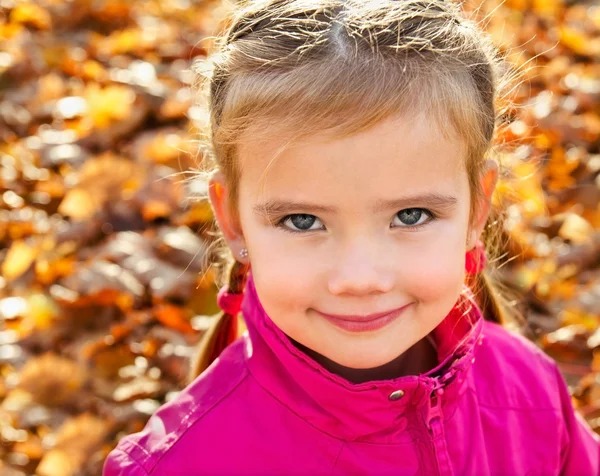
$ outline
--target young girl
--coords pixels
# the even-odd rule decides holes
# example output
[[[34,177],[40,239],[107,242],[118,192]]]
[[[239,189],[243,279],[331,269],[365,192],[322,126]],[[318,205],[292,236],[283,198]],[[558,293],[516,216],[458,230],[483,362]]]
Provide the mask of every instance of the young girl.
[[[567,388],[555,364],[529,341],[500,327],[511,316],[488,278],[482,241],[493,237],[490,203],[499,172],[496,163],[488,158],[498,114],[496,106],[503,80],[500,62],[487,37],[462,14],[458,5],[446,0],[255,0],[238,6],[210,76],[211,141],[215,168],[209,182],[209,197],[222,234],[233,256],[226,285],[218,295],[223,312],[203,340],[192,383],[153,415],[142,432],[123,438],[106,460],[104,475],[231,474],[544,474],[598,475],[600,442],[573,409]],[[237,317],[240,310],[248,330],[237,339]]]

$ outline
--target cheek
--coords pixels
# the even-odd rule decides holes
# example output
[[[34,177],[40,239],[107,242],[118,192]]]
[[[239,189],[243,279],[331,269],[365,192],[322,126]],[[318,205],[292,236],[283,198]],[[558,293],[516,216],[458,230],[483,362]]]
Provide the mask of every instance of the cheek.
[[[268,232],[255,237],[254,241],[248,240],[248,248],[251,256],[253,275],[256,280],[262,279],[271,286],[278,289],[285,289],[287,293],[294,292],[294,287],[304,288],[313,280],[317,271],[317,262],[314,258],[314,254],[304,253],[281,237],[272,237],[278,232]]]
[[[252,273],[259,296],[266,312],[274,319],[282,319],[294,313],[304,311],[308,305],[311,296],[315,297],[315,266],[311,266],[311,261],[295,253],[293,248],[289,246],[281,246],[282,238],[270,241],[266,239],[262,241],[258,240],[254,245],[250,243],[248,247],[252,258]],[[282,327],[282,323],[276,322]]]
[[[257,258],[253,258],[252,267],[252,273],[257,286],[264,285],[265,290],[271,299],[283,300],[284,298],[289,302],[291,296],[300,297],[310,290],[310,274],[301,270],[294,260],[290,260],[278,259],[275,255],[266,260]]]
[[[453,300],[460,294],[465,278],[465,253],[462,239],[455,233],[456,235],[440,233],[441,239],[436,239],[435,243],[431,243],[420,253],[413,253],[411,258],[405,264],[402,281],[405,285],[407,292],[413,295],[421,302],[431,302],[439,300]]]
[[[422,265],[422,266],[411,269],[410,277],[405,281],[407,284],[407,292],[415,296],[420,302],[428,302],[455,297],[461,292],[464,281],[464,262],[456,256],[450,257],[446,256],[436,260],[432,256],[428,263]]]
[[[258,296],[265,311],[279,329],[289,336],[298,341],[302,342],[306,341],[305,335],[311,333],[303,317],[309,305],[309,297],[315,295],[315,290],[310,288],[310,281],[299,276],[294,268],[289,267],[282,261],[271,264],[267,261],[259,261],[255,267],[253,263],[252,270],[253,276]],[[290,272],[291,268],[295,272]]]

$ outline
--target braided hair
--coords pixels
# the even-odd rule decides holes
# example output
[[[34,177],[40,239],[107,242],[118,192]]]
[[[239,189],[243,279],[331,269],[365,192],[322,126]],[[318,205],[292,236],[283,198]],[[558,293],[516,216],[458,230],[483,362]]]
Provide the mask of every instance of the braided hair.
[[[238,328],[238,315],[243,295],[249,265],[235,260],[229,268],[228,284],[219,291],[219,304],[222,310],[215,318],[213,323],[203,336],[195,355],[191,362],[188,382],[192,381],[212,364],[225,348],[237,338]]]

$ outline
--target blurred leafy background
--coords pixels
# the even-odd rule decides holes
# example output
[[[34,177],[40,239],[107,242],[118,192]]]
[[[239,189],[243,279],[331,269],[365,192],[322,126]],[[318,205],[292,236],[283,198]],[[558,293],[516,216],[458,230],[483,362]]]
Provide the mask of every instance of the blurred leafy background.
[[[213,0],[0,0],[0,474],[8,476],[100,475],[103,460],[121,436],[140,430],[150,415],[183,387],[191,353],[216,310],[214,278],[204,259],[211,243],[211,212],[207,204],[192,198],[203,186],[188,173],[203,160],[195,143],[195,126],[206,122],[206,112],[196,99],[190,63],[208,54],[230,3]],[[600,431],[600,120],[600,7],[594,1],[522,0],[466,0],[465,8],[484,25],[508,59],[523,68],[526,76],[513,93],[513,102],[497,140],[502,160],[515,174],[500,184],[496,199],[507,204],[506,247],[500,275],[506,286],[518,292],[529,325],[526,334],[559,362],[569,382],[575,404],[596,431]]]

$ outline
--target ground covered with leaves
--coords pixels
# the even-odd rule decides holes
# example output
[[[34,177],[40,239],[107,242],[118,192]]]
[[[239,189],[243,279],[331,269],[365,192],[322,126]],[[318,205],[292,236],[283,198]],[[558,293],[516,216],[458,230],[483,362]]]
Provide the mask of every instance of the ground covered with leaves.
[[[121,436],[140,430],[150,415],[182,387],[194,347],[216,311],[214,283],[203,259],[211,243],[209,206],[190,199],[203,185],[182,175],[198,164],[193,125],[206,120],[206,112],[195,103],[191,62],[206,55],[225,9],[219,1],[169,0],[37,0],[0,0],[0,472],[4,475],[100,475],[103,460]],[[598,324],[600,317],[600,8],[587,1],[509,0],[501,5],[490,0],[483,3],[476,13],[510,60],[528,69],[497,141],[512,145],[500,158],[514,176],[500,183],[497,198],[507,204],[506,251],[501,272],[505,284],[521,294],[532,338],[559,362],[570,383],[575,402],[594,428],[600,430],[600,333]]]

